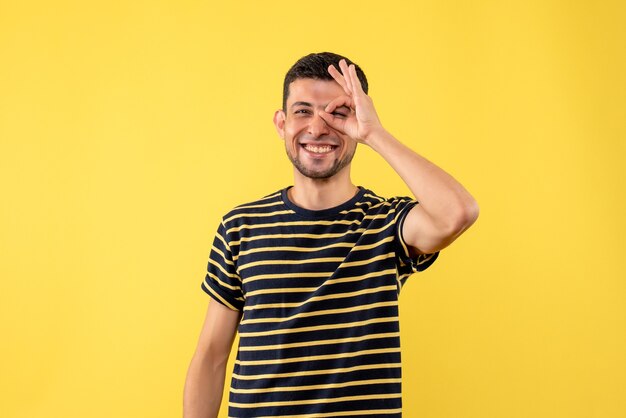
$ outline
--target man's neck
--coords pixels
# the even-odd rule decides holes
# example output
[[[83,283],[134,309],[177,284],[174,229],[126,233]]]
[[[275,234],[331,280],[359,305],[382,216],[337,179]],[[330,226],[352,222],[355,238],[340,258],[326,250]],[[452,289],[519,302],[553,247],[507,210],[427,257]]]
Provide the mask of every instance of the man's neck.
[[[358,189],[351,181],[350,177],[337,175],[327,179],[311,179],[297,174],[294,179],[294,187],[290,188],[288,192],[289,199],[299,207],[310,210],[322,210],[338,206],[346,202],[356,195]]]

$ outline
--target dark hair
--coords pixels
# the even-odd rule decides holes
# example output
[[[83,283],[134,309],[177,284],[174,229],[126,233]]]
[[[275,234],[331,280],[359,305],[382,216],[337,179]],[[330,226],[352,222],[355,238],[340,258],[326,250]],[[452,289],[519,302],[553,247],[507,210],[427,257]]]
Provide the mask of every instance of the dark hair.
[[[313,53],[299,59],[289,70],[285,76],[283,88],[283,110],[286,110],[286,102],[289,95],[289,87],[292,82],[298,79],[307,78],[322,80],[334,80],[328,71],[328,66],[333,65],[339,70],[339,61],[344,58],[348,65],[354,64],[358,78],[365,93],[368,93],[368,83],[365,75],[359,66],[347,58],[340,55],[329,52],[322,52],[320,53]]]

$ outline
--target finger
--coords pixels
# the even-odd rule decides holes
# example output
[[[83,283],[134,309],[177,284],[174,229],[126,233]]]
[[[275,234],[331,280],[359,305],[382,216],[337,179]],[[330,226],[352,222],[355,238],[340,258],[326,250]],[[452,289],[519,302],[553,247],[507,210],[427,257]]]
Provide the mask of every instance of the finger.
[[[319,114],[322,119],[333,129],[338,131],[341,133],[345,133],[344,129],[345,127],[346,120],[341,118],[335,117],[331,114],[323,111],[319,113]]]
[[[348,90],[350,90],[348,92],[350,95],[353,91],[351,85],[349,71],[348,66],[345,59],[343,59],[339,61],[339,65],[343,76],[346,81],[346,85]]]
[[[343,75],[346,80],[346,83],[352,94],[356,91],[356,87],[354,84],[354,80],[352,76],[352,72],[350,69],[355,66],[352,64],[348,65],[348,63],[344,61]]]
[[[347,75],[348,73],[347,79],[349,83],[350,88],[353,93],[358,91],[356,88],[355,83],[355,79],[354,79],[352,70],[354,67],[354,65],[352,63],[347,69]]]
[[[344,106],[350,110],[351,112],[354,107],[353,101],[350,96],[344,95],[345,96],[340,96],[334,99],[325,107],[324,112],[330,113],[334,112],[338,108]]]
[[[328,68],[328,72],[339,85],[343,88],[346,93],[349,93],[349,91],[346,84],[346,80],[335,66],[331,64]]]
[[[363,87],[359,78],[357,74],[355,65],[351,65],[349,69],[350,70],[351,78],[353,81],[353,92],[357,92],[361,94],[366,94],[363,89]]]

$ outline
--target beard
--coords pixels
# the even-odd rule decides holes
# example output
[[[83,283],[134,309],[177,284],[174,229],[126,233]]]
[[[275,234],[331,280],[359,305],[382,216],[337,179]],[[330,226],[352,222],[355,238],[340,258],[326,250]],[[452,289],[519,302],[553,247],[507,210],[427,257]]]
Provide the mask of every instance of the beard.
[[[318,170],[304,165],[297,156],[291,155],[288,149],[286,149],[286,153],[293,166],[305,177],[313,179],[328,179],[336,174],[351,163],[355,152],[347,154],[342,159],[335,159],[335,160],[330,168],[323,170]]]

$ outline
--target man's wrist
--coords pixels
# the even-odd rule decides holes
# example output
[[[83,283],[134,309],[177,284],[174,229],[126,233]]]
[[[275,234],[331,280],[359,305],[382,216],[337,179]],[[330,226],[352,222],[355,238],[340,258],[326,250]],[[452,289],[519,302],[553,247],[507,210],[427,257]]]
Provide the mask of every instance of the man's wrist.
[[[375,151],[379,153],[384,146],[389,143],[393,141],[398,141],[388,131],[381,127],[380,129],[372,132],[364,142],[369,146]]]

